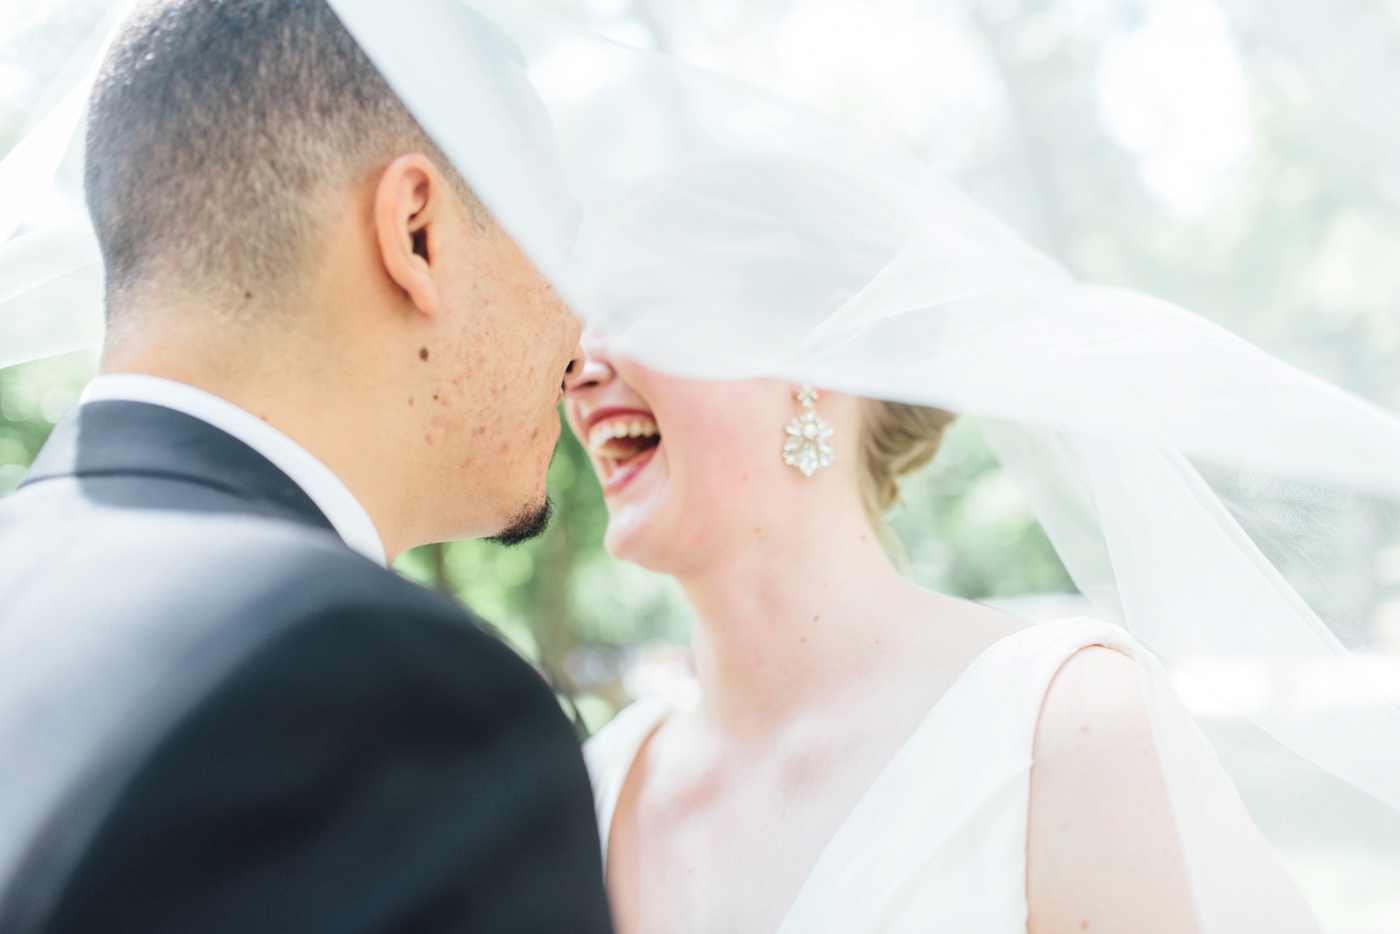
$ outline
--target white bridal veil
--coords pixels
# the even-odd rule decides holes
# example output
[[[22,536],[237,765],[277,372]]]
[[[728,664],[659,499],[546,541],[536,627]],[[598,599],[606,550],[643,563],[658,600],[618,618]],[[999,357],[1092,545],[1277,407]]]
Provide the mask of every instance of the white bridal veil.
[[[1218,777],[1220,767],[1240,777],[1240,795],[1278,852],[1348,852],[1351,845],[1400,863],[1400,715],[1393,676],[1373,666],[1350,635],[1378,599],[1333,574],[1338,554],[1370,561],[1400,498],[1400,423],[1393,416],[1281,362],[1188,311],[1138,293],[1080,283],[908,153],[744,85],[589,32],[522,2],[487,0],[330,0],[353,34],[496,215],[575,307],[609,334],[617,349],[664,369],[699,377],[776,376],[874,397],[938,406],[970,416],[1021,488],[1079,589],[1170,668],[1145,672],[1145,687],[1204,932],[1277,931],[1294,922],[1255,876],[1255,833]],[[80,200],[80,147],[74,144],[97,39],[69,67],[71,88],[0,165],[0,367],[90,344],[100,335],[100,261]],[[1208,750],[1172,689],[1207,695],[1239,716]],[[1253,787],[1260,761],[1277,781]],[[1348,930],[1346,918],[1322,918],[1326,929]]]

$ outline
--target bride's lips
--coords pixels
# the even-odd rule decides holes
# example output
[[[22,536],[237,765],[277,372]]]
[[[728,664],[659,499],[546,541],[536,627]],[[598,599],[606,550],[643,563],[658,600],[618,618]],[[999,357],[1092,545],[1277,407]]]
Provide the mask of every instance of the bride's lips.
[[[653,459],[661,443],[661,436],[652,412],[640,408],[606,407],[588,414],[584,420],[585,445],[599,475],[605,497],[615,495],[633,481]]]
[[[650,462],[655,456],[656,448],[653,448],[635,457],[624,466],[619,468],[609,476],[602,484],[603,493],[605,497],[614,495],[620,491],[634,479]]]

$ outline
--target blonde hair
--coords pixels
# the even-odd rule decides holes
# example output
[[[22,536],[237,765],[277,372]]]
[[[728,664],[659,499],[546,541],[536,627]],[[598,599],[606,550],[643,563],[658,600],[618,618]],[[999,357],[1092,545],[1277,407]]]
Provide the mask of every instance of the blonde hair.
[[[862,501],[873,526],[887,546],[898,545],[884,520],[885,513],[899,501],[901,477],[929,463],[941,445],[945,431],[956,415],[940,409],[865,398],[862,405],[863,417],[859,477]]]

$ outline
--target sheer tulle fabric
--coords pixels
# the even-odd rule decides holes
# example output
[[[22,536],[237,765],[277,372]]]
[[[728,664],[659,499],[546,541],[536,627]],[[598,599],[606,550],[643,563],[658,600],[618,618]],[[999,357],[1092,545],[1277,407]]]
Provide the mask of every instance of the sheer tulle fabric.
[[[331,0],[346,25],[508,230],[581,313],[607,333],[617,351],[680,374],[711,378],[775,376],[873,397],[937,406],[969,415],[1017,481],[1079,588],[1171,670],[1172,683],[1245,714],[1251,733],[1212,736],[1227,770],[1248,754],[1294,777],[1286,803],[1244,784],[1238,789],[1281,853],[1306,840],[1362,840],[1400,854],[1400,713],[1385,684],[1344,641],[1373,609],[1374,594],[1339,583],[1336,560],[1371,561],[1381,544],[1375,530],[1400,501],[1400,423],[1388,414],[1280,362],[1190,312],[1140,294],[1079,283],[909,154],[866,138],[854,129],[658,54],[619,45],[524,4],[491,0]],[[73,132],[85,87],[81,81],[0,168],[0,366],[90,343],[99,332],[97,254],[75,193]],[[1235,793],[1202,773],[1164,675],[1144,682],[1205,933],[1276,930],[1248,873],[1255,829],[1227,817]],[[1220,659],[1245,659],[1254,677],[1243,684]],[[71,318],[45,312],[60,289]]]

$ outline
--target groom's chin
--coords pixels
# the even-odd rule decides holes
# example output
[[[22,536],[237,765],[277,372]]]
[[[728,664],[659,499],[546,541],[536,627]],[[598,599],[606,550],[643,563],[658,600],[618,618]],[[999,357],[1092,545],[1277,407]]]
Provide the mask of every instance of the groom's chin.
[[[537,503],[523,509],[515,515],[504,529],[492,536],[488,540],[508,547],[517,545],[541,536],[548,529],[553,513],[553,505],[546,495]]]

